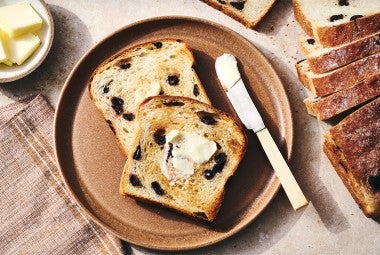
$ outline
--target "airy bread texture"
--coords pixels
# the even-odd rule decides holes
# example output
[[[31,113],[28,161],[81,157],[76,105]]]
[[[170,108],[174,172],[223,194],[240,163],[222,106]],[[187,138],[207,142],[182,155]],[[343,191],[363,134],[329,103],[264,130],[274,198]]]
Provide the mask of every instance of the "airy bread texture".
[[[142,200],[160,204],[166,207],[171,208],[194,217],[209,221],[214,221],[223,199],[227,182],[233,175],[246,150],[246,138],[241,126],[225,113],[211,106],[189,98],[166,96],[156,96],[147,99],[141,104],[138,111],[139,129],[133,147],[128,156],[123,173],[120,185],[120,194],[128,195]],[[173,158],[172,150],[166,150],[168,133],[173,130],[178,130],[179,132],[198,135],[216,143],[216,151],[208,161],[194,165],[194,172],[191,176],[173,184],[163,173],[163,164],[167,167],[173,167],[170,162]]]
[[[347,117],[337,125],[331,128],[325,135],[323,150],[331,162],[344,184],[367,217],[380,217],[380,119],[380,98],[376,99],[359,109]]]
[[[355,41],[341,45],[333,47],[323,47],[319,44],[313,39],[309,37],[305,36],[299,36],[298,41],[299,47],[306,56],[307,62],[308,60],[310,70],[316,73],[323,73],[340,67],[355,61],[373,54],[380,51],[380,32]]]
[[[325,120],[331,118],[352,108],[368,101],[380,95],[380,73],[377,74],[365,80],[358,83],[351,87],[342,90],[327,96],[314,98],[316,97],[305,98],[304,102],[307,108],[308,113],[317,117],[318,120]]]
[[[277,0],[200,0],[217,9],[221,11],[226,14],[235,19],[246,26],[246,27],[253,28],[260,22],[268,11],[269,11],[276,1]]]
[[[380,72],[380,52],[379,52],[351,63],[340,68],[320,74],[315,73],[310,70],[309,63],[305,60],[297,63],[296,66],[298,77],[302,84],[316,96],[324,96],[352,86],[361,81]]]
[[[149,42],[126,49],[108,59],[95,70],[89,82],[89,89],[91,98],[106,120],[115,134],[121,149],[126,156],[134,141],[138,127],[136,119],[136,111],[140,103],[147,97],[161,94],[183,96],[193,98],[202,101],[206,103],[210,103],[202,84],[193,68],[195,64],[193,54],[186,44],[179,40],[167,39],[161,41],[153,42]]]
[[[293,0],[294,14],[295,18],[307,34],[313,38],[324,47],[331,47],[347,43],[380,31],[380,0]]]

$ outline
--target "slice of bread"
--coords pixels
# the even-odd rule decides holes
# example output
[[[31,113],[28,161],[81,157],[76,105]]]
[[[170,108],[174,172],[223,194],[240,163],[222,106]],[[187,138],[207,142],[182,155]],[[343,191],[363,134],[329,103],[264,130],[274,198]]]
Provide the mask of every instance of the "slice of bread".
[[[364,103],[376,97],[380,96],[380,73],[379,73],[359,83],[351,87],[342,90],[324,97],[320,97],[314,98],[315,97],[306,98],[304,102],[307,108],[308,113],[317,117],[318,120],[325,120],[331,118],[352,108],[359,105]]]
[[[234,175],[235,171],[245,152],[247,141],[243,130],[232,118],[225,113],[211,106],[189,98],[168,96],[156,96],[147,99],[141,104],[138,111],[139,129],[133,147],[128,156],[120,183],[120,193],[146,201],[157,203],[197,218],[209,221],[213,221],[219,209],[224,196],[226,185],[229,179]],[[195,141],[200,137],[212,141],[215,151],[209,159],[204,162],[192,163],[188,156],[179,156],[177,151],[180,147],[191,155],[202,154],[208,154],[193,148]],[[181,177],[181,169],[176,169],[173,161],[183,158],[195,172]],[[189,139],[181,144],[173,142],[169,137],[175,130],[183,135],[187,134],[200,136],[196,139]]]
[[[201,0],[216,9],[221,11],[227,15],[233,18],[246,26],[246,27],[253,28],[260,22],[268,11],[269,11],[276,1],[277,0],[258,0],[260,1],[254,0]]]
[[[371,35],[355,41],[341,45],[333,47],[323,47],[319,44],[313,39],[309,37],[303,35],[298,37],[298,44],[300,49],[306,56],[309,66],[310,70],[316,73],[323,73],[340,67],[355,61],[373,54],[380,51],[380,32]]]
[[[89,81],[89,86],[90,96],[104,117],[115,134],[120,147],[126,156],[131,147],[137,131],[136,111],[141,101],[148,97],[160,94],[190,97],[208,103],[210,103],[202,84],[193,68],[195,63],[193,55],[187,44],[179,40],[169,39],[160,41],[143,43],[134,47],[126,49],[103,62],[94,72]]]
[[[380,72],[380,52],[379,52],[346,65],[337,69],[321,74],[316,74],[310,70],[308,62],[305,60],[297,63],[296,66],[298,77],[302,84],[311,92],[316,96],[324,96],[352,86],[360,81],[377,73]]]
[[[296,20],[307,34],[314,39],[324,47],[331,47],[347,43],[380,31],[380,0],[293,0],[294,14]]]
[[[337,125],[331,128],[325,135],[325,139],[323,145],[323,150],[331,162],[346,187],[367,217],[380,217],[380,118],[380,97],[379,97],[348,116]]]

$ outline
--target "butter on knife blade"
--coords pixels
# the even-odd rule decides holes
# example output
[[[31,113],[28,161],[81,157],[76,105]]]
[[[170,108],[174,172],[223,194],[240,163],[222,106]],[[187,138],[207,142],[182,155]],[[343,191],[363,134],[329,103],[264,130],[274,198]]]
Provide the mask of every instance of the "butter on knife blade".
[[[255,132],[264,150],[290,201],[295,211],[296,210],[308,204],[308,202],[290,170],[287,164],[269,132],[266,128],[264,123],[257,109],[253,103],[243,82],[237,66],[236,58],[230,54],[224,54],[216,59],[215,66],[217,75],[230,101],[239,117],[245,126]]]

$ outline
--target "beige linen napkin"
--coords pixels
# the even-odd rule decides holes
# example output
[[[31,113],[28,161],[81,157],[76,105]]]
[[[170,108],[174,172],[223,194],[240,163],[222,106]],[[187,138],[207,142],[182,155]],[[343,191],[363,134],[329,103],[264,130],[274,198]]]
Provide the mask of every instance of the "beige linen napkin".
[[[66,191],[55,163],[53,148],[53,121],[54,111],[47,101],[40,95],[32,98],[0,107],[0,215],[0,254],[124,254],[121,242],[96,225],[84,215]]]

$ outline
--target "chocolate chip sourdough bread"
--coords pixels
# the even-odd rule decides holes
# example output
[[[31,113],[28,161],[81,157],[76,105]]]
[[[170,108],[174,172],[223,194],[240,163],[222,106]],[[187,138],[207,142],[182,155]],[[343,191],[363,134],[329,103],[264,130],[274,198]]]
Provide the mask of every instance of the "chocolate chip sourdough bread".
[[[295,18],[306,33],[324,47],[330,47],[339,45],[353,41],[375,33],[380,31],[380,0],[293,0],[294,14]]]
[[[296,64],[296,66],[298,77],[302,84],[312,93],[316,96],[324,96],[352,86],[361,81],[379,72],[380,72],[380,52],[374,54],[356,61],[344,66],[325,73],[317,74],[311,71],[307,60],[301,61]]]
[[[305,99],[304,102],[307,108],[308,113],[317,117],[318,120],[325,120],[336,116],[342,113],[368,101],[380,95],[380,73],[370,77],[350,87],[329,95],[321,97],[310,97]]]
[[[379,97],[348,116],[337,125],[331,128],[325,135],[323,150],[331,162],[346,187],[367,217],[380,217],[380,97]]]
[[[137,131],[136,111],[139,105],[145,98],[159,94],[183,96],[193,98],[202,101],[206,103],[210,103],[202,84],[193,68],[194,64],[194,58],[192,52],[185,43],[179,40],[166,39],[161,41],[143,43],[134,47],[126,49],[108,59],[97,68],[93,74],[89,82],[89,87],[90,95],[95,104],[109,124],[116,136],[121,149],[126,156],[131,147]]]
[[[310,70],[316,73],[323,73],[338,68],[355,61],[373,54],[380,51],[380,32],[371,35],[352,42],[333,47],[324,47],[319,44],[313,39],[307,36],[302,36],[304,35],[298,37],[298,43],[299,47],[306,57]]]
[[[268,11],[269,11],[276,1],[277,0],[201,0],[216,9],[221,11],[231,17],[243,24],[247,27],[254,28],[262,19]]]
[[[225,113],[211,106],[189,98],[166,96],[156,96],[147,99],[140,106],[138,111],[139,129],[131,151],[128,156],[120,183],[120,193],[146,201],[157,203],[197,218],[212,222],[217,214],[223,199],[227,182],[233,175],[246,150],[246,137],[241,127],[230,117]]]

